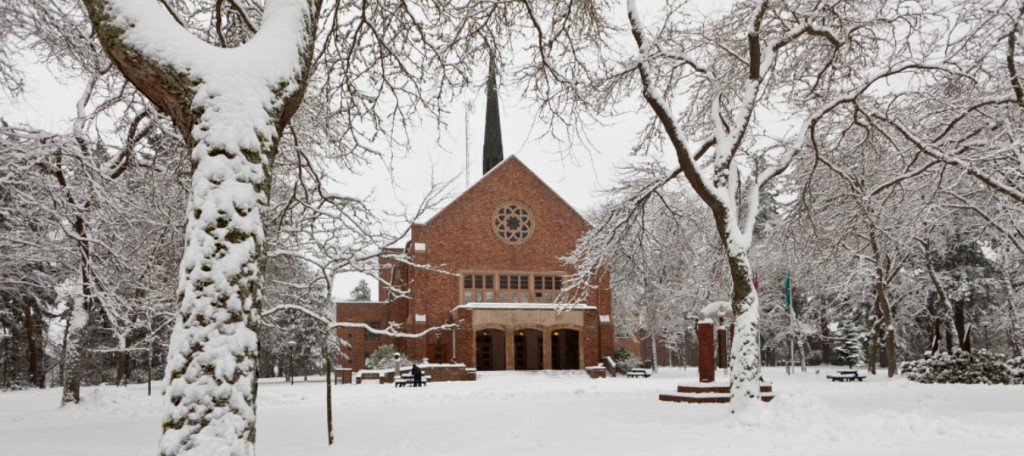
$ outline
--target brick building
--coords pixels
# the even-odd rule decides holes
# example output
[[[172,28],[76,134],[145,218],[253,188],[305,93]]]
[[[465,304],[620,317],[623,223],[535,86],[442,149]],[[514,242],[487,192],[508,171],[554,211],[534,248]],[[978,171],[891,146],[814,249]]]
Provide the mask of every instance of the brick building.
[[[598,364],[600,356],[612,355],[614,340],[608,277],[605,273],[586,301],[558,314],[554,301],[562,286],[563,277],[573,272],[558,260],[571,252],[578,238],[590,227],[586,221],[514,156],[499,163],[476,184],[425,223],[414,225],[405,248],[391,253],[405,253],[414,264],[431,266],[442,271],[419,268],[395,261],[382,261],[380,275],[407,292],[399,298],[380,285],[381,302],[342,302],[337,305],[337,320],[363,322],[383,328],[389,322],[404,322],[403,330],[410,334],[447,323],[459,323],[459,329],[434,333],[421,339],[391,339],[359,330],[341,328],[338,335],[352,342],[351,365],[345,366],[361,370],[365,356],[382,343],[392,343],[413,359],[429,358],[433,363],[459,362],[480,370],[577,369]]]
[[[608,275],[603,273],[586,300],[558,313],[556,301],[565,276],[574,272],[558,260],[571,252],[590,224],[516,157],[503,158],[493,67],[489,78],[482,179],[426,222],[412,226],[410,241],[392,253],[404,253],[414,265],[430,265],[432,269],[414,267],[394,260],[381,260],[380,276],[406,292],[398,297],[380,285],[381,302],[341,302],[336,305],[338,321],[363,322],[383,328],[389,322],[401,322],[405,333],[414,333],[448,323],[458,323],[458,329],[433,333],[423,338],[390,340],[364,331],[342,328],[337,333],[354,345],[348,353],[352,360],[345,367],[363,369],[365,357],[381,344],[393,343],[412,359],[428,358],[433,363],[460,363],[483,370],[580,369],[598,364],[600,357],[613,355],[614,337]]]

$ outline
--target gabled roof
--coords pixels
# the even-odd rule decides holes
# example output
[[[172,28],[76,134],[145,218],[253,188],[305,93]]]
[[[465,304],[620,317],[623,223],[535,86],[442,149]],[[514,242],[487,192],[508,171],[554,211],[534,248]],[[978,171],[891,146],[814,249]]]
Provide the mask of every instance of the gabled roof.
[[[485,174],[476,182],[468,188],[461,194],[423,223],[417,223],[414,225],[428,225],[460,200],[472,193],[477,186],[486,181],[501,173],[504,168],[511,166],[518,166],[525,170],[529,176],[530,176],[557,198],[557,200],[570,209],[572,213],[585,223],[587,227],[592,227],[588,220],[584,217],[570,204],[520,160],[515,155],[511,155]]]

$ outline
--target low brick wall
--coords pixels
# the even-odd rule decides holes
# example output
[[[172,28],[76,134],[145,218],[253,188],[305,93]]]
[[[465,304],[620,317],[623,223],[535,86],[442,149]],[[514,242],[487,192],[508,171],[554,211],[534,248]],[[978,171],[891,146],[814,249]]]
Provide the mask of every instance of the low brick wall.
[[[376,381],[381,384],[386,383],[386,374],[382,375],[381,371],[367,371],[363,370],[356,373],[354,377],[355,377],[355,384],[360,384],[367,381]],[[391,376],[393,377],[393,372],[391,372]]]
[[[595,379],[598,378],[607,378],[608,374],[608,370],[603,366],[593,366],[589,367],[586,367],[585,370],[590,377]]]
[[[335,368],[334,376],[334,383],[349,384],[353,383],[353,374],[352,369],[346,368]]]
[[[475,369],[471,370],[467,369],[465,365],[459,364],[453,364],[451,365],[430,365],[422,367],[423,371],[425,375],[431,375],[431,382],[462,381],[476,381],[476,373]]]
[[[472,368],[468,368],[463,364],[427,364],[420,366],[424,376],[431,376],[431,382],[468,381],[476,381],[476,370]],[[364,370],[356,373],[355,378],[357,385],[363,381],[377,380],[381,383],[393,383],[395,375],[394,370]],[[411,367],[406,367],[401,369],[401,374],[407,374],[411,372]]]

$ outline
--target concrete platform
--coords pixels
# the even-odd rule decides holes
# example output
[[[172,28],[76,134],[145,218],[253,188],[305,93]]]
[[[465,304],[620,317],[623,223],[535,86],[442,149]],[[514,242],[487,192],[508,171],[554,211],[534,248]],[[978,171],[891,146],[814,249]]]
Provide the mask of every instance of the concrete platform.
[[[720,382],[712,382],[710,383],[686,383],[678,385],[676,392],[663,393],[658,396],[660,400],[665,401],[687,403],[730,403],[729,384]],[[760,388],[762,401],[767,402],[771,401],[774,397],[772,390],[772,384],[768,383],[761,383]]]

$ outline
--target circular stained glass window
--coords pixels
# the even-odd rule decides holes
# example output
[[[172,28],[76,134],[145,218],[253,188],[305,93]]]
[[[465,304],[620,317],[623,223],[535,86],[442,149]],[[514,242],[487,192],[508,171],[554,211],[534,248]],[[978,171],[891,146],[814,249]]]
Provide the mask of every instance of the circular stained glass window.
[[[493,226],[498,237],[504,241],[513,244],[519,244],[525,242],[532,232],[534,224],[531,214],[527,208],[517,203],[507,203],[499,208],[494,216]]]

